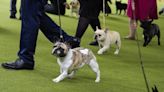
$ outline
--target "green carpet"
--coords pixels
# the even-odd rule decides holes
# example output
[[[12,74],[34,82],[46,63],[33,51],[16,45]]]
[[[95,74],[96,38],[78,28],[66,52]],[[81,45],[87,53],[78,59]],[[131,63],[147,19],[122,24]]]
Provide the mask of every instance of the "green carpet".
[[[122,45],[120,52],[118,56],[114,55],[115,46],[111,46],[110,50],[103,55],[97,55],[98,47],[89,46],[88,44],[93,40],[93,32],[90,26],[89,27],[83,36],[81,46],[89,48],[94,52],[97,58],[100,67],[101,73],[101,83],[94,83],[95,78],[95,74],[90,70],[88,66],[86,66],[79,70],[73,79],[65,79],[57,84],[52,82],[52,79],[59,75],[59,67],[56,61],[56,57],[51,55],[52,45],[45,37],[40,31],[39,33],[35,56],[35,69],[31,71],[25,70],[17,70],[19,71],[11,70],[7,70],[0,67],[0,92],[147,92],[147,91],[140,64],[139,54],[138,53],[138,49],[136,41],[132,41],[123,39],[128,33],[128,20],[127,16],[121,15],[115,15],[114,0],[113,0],[112,11],[113,9],[113,14],[106,17],[106,25],[109,29],[118,31],[121,35]],[[139,26],[138,28],[139,44],[141,48],[142,59],[145,67],[145,70],[150,89],[156,84],[160,92],[164,92],[164,39],[164,28],[163,24],[164,22],[164,16],[159,16],[159,19],[154,21],[156,23],[160,26],[161,32],[161,46],[157,46],[157,38],[155,37],[147,47],[142,47],[143,41],[142,34],[142,30]],[[0,0],[0,63],[9,61],[17,59],[17,52],[19,49],[19,44],[21,21],[19,20],[15,20],[9,19],[9,0]],[[70,35],[74,35],[76,30],[77,24],[77,18],[73,17],[70,17],[70,11],[67,11],[66,16],[61,17],[62,24],[62,28]],[[58,16],[48,14],[57,24],[58,22]],[[101,13],[99,18],[103,27],[103,18]],[[159,7],[163,6],[159,2]],[[17,14],[17,18],[19,18],[19,14]],[[19,7],[19,3],[17,6]]]

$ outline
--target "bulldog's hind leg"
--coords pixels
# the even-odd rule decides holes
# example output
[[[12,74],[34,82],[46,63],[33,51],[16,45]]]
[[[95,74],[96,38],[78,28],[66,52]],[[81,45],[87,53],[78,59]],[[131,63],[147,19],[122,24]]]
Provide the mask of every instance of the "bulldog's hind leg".
[[[116,45],[116,49],[114,53],[116,55],[120,54],[119,53],[119,51],[121,47],[121,40],[117,40],[115,43]]]
[[[158,45],[160,45],[160,29],[157,34],[158,40]]]
[[[95,59],[91,59],[89,63],[89,65],[91,68],[96,74],[96,78],[95,82],[100,82],[100,73],[99,66]]]
[[[72,71],[70,74],[69,73],[67,77],[71,79],[72,77],[73,79],[74,74],[75,76],[76,70]]]

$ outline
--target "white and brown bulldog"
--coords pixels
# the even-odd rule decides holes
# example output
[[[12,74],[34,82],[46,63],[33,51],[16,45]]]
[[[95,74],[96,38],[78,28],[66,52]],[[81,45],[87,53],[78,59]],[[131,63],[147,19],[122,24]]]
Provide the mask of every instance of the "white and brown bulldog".
[[[57,56],[57,61],[60,67],[60,75],[52,80],[57,83],[61,81],[62,80],[67,77],[72,78],[75,73],[78,69],[82,67],[86,64],[88,64],[91,68],[96,74],[96,78],[95,82],[99,82],[100,80],[100,73],[99,66],[96,60],[96,58],[92,52],[91,50],[84,48],[79,48],[81,47],[72,49],[66,44],[61,42],[56,42],[53,48],[52,53],[53,55]]]
[[[116,44],[116,51],[114,53],[115,55],[119,54],[119,51],[121,47],[121,43],[120,34],[119,33],[115,31],[111,31],[107,29],[103,30],[104,29],[98,29],[98,28],[97,26],[94,36],[95,38],[98,42],[100,48],[97,53],[100,54],[102,54],[109,49],[112,44]]]
[[[78,0],[71,0],[70,4],[71,8],[71,15],[72,17],[74,12],[78,18],[79,15],[79,12],[80,4]]]

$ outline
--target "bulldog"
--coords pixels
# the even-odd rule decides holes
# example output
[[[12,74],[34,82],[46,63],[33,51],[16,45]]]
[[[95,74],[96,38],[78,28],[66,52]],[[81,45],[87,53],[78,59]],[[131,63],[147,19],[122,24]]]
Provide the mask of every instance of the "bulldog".
[[[154,23],[151,22],[154,20],[148,20],[146,21],[140,21],[141,23],[140,27],[143,28],[144,42],[143,46],[146,47],[151,41],[154,36],[157,36],[158,40],[158,45],[160,45],[160,29],[158,25]]]
[[[109,49],[112,44],[116,44],[116,51],[113,53],[116,55],[120,54],[119,53],[119,51],[121,47],[121,43],[120,34],[119,33],[115,31],[111,31],[107,29],[103,30],[102,29],[98,29],[98,28],[97,26],[94,36],[94,38],[98,41],[99,47],[100,48],[97,53],[100,54],[102,54]]]
[[[93,71],[94,72],[96,73],[96,78],[95,82],[100,82],[100,72],[98,63],[97,63],[95,55],[92,52],[92,51],[86,48],[80,48],[82,47],[71,49],[66,43],[60,42],[56,42],[54,45],[54,46],[52,50],[52,54],[56,56],[57,57],[57,61],[60,67],[60,75],[57,77],[53,79],[53,82],[57,83],[64,79],[64,78],[69,77],[67,78],[72,78],[77,70],[82,67],[86,64],[88,64]]]
[[[70,4],[71,8],[71,15],[72,17],[74,12],[75,13],[77,17],[79,14],[79,12],[80,4],[78,0],[71,0]]]

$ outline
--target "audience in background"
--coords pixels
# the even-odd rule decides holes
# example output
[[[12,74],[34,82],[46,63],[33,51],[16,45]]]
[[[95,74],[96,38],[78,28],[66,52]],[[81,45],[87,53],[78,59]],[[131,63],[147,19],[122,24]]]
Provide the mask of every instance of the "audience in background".
[[[108,14],[111,14],[112,12],[112,11],[109,5],[108,6],[108,1],[111,5],[112,3],[112,1],[110,0],[105,0],[105,13],[108,17]],[[104,11],[103,9],[102,11]]]
[[[67,3],[66,0],[50,0],[50,3],[47,2],[47,4],[44,6],[45,11],[49,13],[55,14],[58,15],[59,13],[58,11],[60,11],[60,15],[65,15],[65,12],[66,12],[66,8],[69,9],[70,7],[69,7],[69,4]],[[58,7],[58,1],[59,1],[59,7]],[[59,9],[58,9],[59,8]]]

